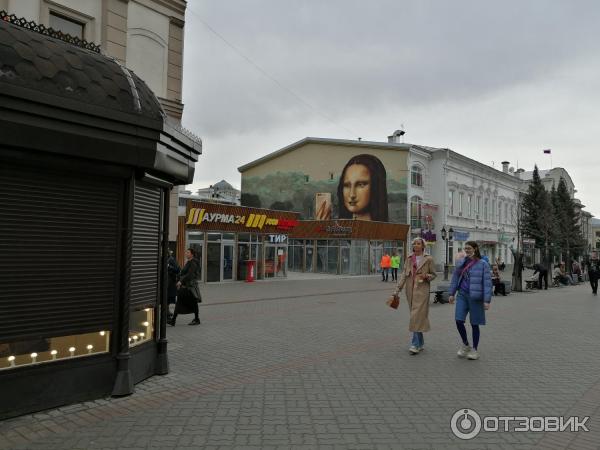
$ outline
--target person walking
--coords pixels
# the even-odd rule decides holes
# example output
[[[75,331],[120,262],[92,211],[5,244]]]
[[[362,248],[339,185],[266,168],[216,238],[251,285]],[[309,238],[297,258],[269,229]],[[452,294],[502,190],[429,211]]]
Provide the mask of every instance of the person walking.
[[[188,248],[185,253],[186,263],[180,274],[180,279],[176,285],[178,289],[177,296],[177,301],[174,314],[168,322],[171,326],[175,326],[178,314],[187,314],[194,313],[194,319],[188,325],[200,325],[198,303],[201,299],[197,284],[197,282],[200,278],[200,264],[196,257],[196,251],[192,248]]]
[[[430,323],[428,318],[429,306],[430,282],[436,277],[434,259],[430,256],[424,254],[426,243],[421,237],[412,240],[412,252],[407,258],[395,291],[395,295],[398,295],[406,285],[406,296],[410,312],[409,329],[412,334],[411,345],[409,349],[410,354],[415,355],[423,351],[424,345],[424,338],[423,333],[430,330]]]
[[[394,251],[392,256],[391,259],[391,267],[392,281],[398,281],[398,270],[400,266],[400,257],[397,252],[398,251]]]
[[[380,261],[380,265],[382,273],[382,281],[387,282],[388,280],[388,275],[391,265],[391,259],[390,255],[386,252],[385,251]]]
[[[167,263],[168,275],[168,286],[167,290],[168,306],[168,319],[170,320],[173,314],[171,313],[170,306],[176,304],[177,290],[177,283],[178,279],[181,269],[173,255],[173,251],[169,249],[169,255]]]
[[[542,290],[542,282],[544,282],[544,289],[547,290],[548,288],[548,270],[544,264],[545,263],[539,262],[541,263],[536,263],[533,267],[534,270],[533,277],[537,272],[538,276],[538,289]]]
[[[492,280],[492,284],[494,288],[493,294],[496,296],[499,295],[506,296],[506,288],[505,284],[501,280],[501,278],[498,265],[494,264],[492,267],[492,275],[491,273]]]
[[[593,295],[597,295],[598,285],[598,281],[600,278],[600,268],[598,260],[592,260],[589,265],[588,271],[588,275]]]
[[[480,326],[486,324],[485,311],[489,309],[492,295],[492,283],[489,264],[482,260],[478,244],[473,241],[467,241],[464,248],[466,255],[461,264],[457,264],[453,273],[449,293],[449,303],[454,304],[456,299],[455,317],[456,325],[463,344],[456,355],[462,358],[477,360],[480,356],[478,350],[480,335]],[[465,323],[468,313],[472,329],[472,348],[469,344]]]

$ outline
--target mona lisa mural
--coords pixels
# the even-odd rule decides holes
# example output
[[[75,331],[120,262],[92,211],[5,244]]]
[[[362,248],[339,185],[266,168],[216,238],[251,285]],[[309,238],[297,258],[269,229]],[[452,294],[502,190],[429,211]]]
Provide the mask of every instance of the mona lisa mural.
[[[407,161],[410,145],[314,138],[306,138],[239,168],[242,175],[242,205],[247,206],[286,210],[300,213],[302,219],[351,219],[401,223],[407,223]]]

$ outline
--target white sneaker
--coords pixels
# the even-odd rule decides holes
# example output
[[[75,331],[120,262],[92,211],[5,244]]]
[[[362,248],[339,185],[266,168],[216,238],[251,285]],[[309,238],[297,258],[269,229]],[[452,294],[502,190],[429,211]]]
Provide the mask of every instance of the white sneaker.
[[[459,350],[457,353],[457,356],[461,358],[464,358],[472,351],[471,347],[467,345],[463,345]]]
[[[421,350],[420,348],[415,346],[411,346],[409,349],[410,354],[414,355],[419,353]]]
[[[472,360],[478,360],[480,356],[477,350],[473,349],[472,349],[468,352],[467,356],[467,359]]]

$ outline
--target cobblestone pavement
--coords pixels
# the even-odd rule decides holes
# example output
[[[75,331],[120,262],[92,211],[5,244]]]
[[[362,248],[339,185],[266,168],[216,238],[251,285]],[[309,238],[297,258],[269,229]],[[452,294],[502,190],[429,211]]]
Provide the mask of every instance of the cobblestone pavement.
[[[600,297],[593,297],[587,284],[495,298],[481,337],[479,362],[457,359],[458,341],[451,305],[431,305],[432,332],[426,333],[424,353],[409,356],[406,303],[396,312],[384,304],[392,285],[373,277],[341,279],[293,280],[206,286],[201,311],[202,326],[187,327],[190,316],[181,316],[177,326],[169,329],[170,373],[138,383],[134,395],[83,403],[0,422],[0,448],[5,449],[332,449],[459,449],[600,448]],[[455,411],[468,407],[483,416],[590,416],[587,433],[482,432],[472,440],[460,440],[451,433],[450,420]]]

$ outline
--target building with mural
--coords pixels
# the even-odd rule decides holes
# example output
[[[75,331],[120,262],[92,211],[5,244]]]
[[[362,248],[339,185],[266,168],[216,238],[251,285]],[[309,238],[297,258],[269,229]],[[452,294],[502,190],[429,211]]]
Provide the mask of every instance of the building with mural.
[[[301,219],[362,219],[406,224],[407,220],[407,189],[408,173],[407,162],[410,145],[404,144],[343,140],[308,137],[239,168],[241,175],[242,205],[294,211],[300,214]],[[360,167],[359,172],[353,169]]]
[[[490,259],[501,258],[508,264],[513,260],[509,250],[516,236],[515,219],[518,195],[522,182],[517,174],[508,170],[508,165],[501,171],[450,150],[400,142],[403,132],[397,131],[388,137],[388,142],[375,142],[317,138],[306,138],[240,167],[243,205],[276,208],[298,212],[301,219],[312,220],[358,219],[403,224],[411,228],[406,239],[422,237],[428,242],[428,252],[435,258],[439,271],[446,264],[452,265],[457,254],[467,240],[477,240]],[[369,255],[369,270],[359,273],[373,273],[380,251],[404,251],[391,239],[382,240],[368,232],[362,239]],[[307,266],[310,259],[306,252],[319,252],[317,248],[306,244],[304,270],[331,271]],[[361,199],[360,189],[367,182],[369,194]],[[297,271],[297,258],[290,259],[290,267]],[[337,272],[341,274],[344,263],[339,263]],[[442,239],[442,230],[446,231],[446,239]]]

